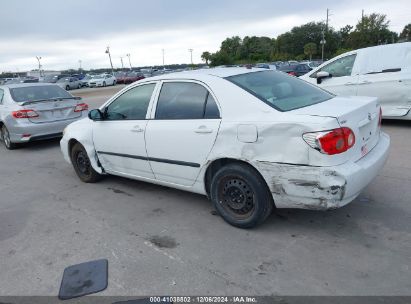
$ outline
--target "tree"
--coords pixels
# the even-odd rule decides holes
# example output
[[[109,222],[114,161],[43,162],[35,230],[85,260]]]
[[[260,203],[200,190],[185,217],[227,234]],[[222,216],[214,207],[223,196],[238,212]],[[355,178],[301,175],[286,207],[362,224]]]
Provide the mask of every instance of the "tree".
[[[210,58],[211,60],[211,53],[207,51],[206,51],[204,52],[203,52],[201,56],[202,60],[206,62],[207,66],[209,63]]]
[[[388,29],[390,21],[387,19],[386,15],[382,14],[373,13],[365,16],[358,22],[354,31],[350,33],[347,45],[347,47],[354,49],[361,48],[394,42],[398,39],[398,35]]]
[[[312,55],[315,55],[317,52],[317,45],[315,43],[311,42],[304,45],[304,54],[308,56],[310,61],[312,60]]]
[[[402,31],[399,37],[401,40],[402,41],[411,41],[411,23],[407,25],[406,25]]]

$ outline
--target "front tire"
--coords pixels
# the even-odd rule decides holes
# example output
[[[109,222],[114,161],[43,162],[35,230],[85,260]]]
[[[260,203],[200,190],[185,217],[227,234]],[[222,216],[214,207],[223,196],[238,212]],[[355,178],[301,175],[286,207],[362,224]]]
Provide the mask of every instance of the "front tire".
[[[95,171],[91,165],[90,160],[85,149],[80,143],[76,143],[73,147],[70,154],[72,163],[76,173],[81,180],[86,183],[94,183],[102,179],[102,175]]]
[[[262,223],[272,212],[274,205],[272,196],[264,180],[255,169],[245,165],[239,164],[230,164],[221,168],[214,176],[211,182],[211,190],[210,188],[211,199],[216,209],[227,223],[240,228],[252,228]]]
[[[67,85],[65,89],[67,90],[65,91],[69,91],[70,90],[70,86]]]
[[[103,87],[106,87],[106,82],[103,82]]]
[[[10,137],[9,131],[8,130],[4,124],[1,128],[1,138],[7,150],[13,150],[17,148],[17,144],[11,142]]]
[[[113,86],[117,85],[116,84],[116,81],[113,81]]]

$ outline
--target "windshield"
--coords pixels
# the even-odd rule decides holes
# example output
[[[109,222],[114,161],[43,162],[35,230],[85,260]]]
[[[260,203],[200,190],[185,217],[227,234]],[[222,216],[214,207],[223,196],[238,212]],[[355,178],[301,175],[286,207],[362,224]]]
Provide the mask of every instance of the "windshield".
[[[295,77],[289,76],[281,72],[271,71],[264,71],[260,72],[255,72],[227,77],[226,79],[237,85],[277,110],[284,111],[288,111],[312,105],[331,99],[334,95],[307,83]]]
[[[48,99],[63,98],[73,98],[68,92],[56,85],[47,85],[43,86],[34,86],[28,87],[10,88],[10,92],[13,99],[17,102],[24,102],[40,100]]]
[[[58,82],[68,82],[71,80],[68,78],[62,78],[57,81]]]

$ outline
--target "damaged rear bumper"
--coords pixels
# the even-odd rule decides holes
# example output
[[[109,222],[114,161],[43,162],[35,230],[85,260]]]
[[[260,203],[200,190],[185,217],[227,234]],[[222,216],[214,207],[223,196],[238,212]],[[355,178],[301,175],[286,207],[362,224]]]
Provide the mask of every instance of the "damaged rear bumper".
[[[387,159],[389,150],[390,142],[389,136],[382,132],[379,142],[366,156],[355,162],[348,162],[338,166],[320,167],[284,164],[265,162],[256,162],[255,165],[259,170],[268,184],[273,196],[275,204],[277,208],[293,208],[323,210],[339,208],[353,201],[376,176],[383,167]]]

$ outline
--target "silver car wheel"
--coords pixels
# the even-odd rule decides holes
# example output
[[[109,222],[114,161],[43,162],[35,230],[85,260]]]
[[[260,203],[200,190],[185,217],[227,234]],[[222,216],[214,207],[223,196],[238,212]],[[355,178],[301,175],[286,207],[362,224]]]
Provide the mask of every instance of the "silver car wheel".
[[[10,135],[6,127],[4,125],[1,130],[1,136],[4,143],[7,149],[11,149],[12,148],[12,144],[10,139]]]

